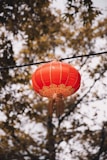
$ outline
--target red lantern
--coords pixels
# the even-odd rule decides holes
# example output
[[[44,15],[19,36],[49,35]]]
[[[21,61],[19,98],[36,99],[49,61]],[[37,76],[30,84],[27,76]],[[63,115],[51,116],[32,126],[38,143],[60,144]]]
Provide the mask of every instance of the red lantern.
[[[47,97],[52,99],[51,103],[52,102],[54,102],[58,103],[64,97],[70,96],[78,90],[80,86],[80,82],[81,78],[79,73],[74,67],[67,63],[63,63],[58,61],[52,61],[52,62],[44,64],[39,67],[38,68],[33,74],[32,77],[32,82],[34,90],[42,96]],[[50,114],[53,112],[52,109],[53,103],[49,109],[51,113]],[[60,107],[57,107],[61,110],[62,109],[60,108],[64,106],[60,106]],[[59,115],[61,114],[59,113],[58,113]],[[61,112],[60,110],[59,112]]]

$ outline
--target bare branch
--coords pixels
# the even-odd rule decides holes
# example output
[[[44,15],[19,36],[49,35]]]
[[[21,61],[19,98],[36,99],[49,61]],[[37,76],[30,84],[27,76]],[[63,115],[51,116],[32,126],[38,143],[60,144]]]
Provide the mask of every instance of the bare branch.
[[[96,83],[101,77],[105,72],[105,70],[103,70],[101,74],[100,74],[98,78],[94,79],[94,82],[93,83],[88,90],[76,103],[72,105],[72,108],[70,104],[69,108],[70,108],[68,112],[66,112],[63,116],[59,118],[59,127],[61,123],[65,118],[65,117],[69,116],[71,112],[73,112],[79,103],[83,101],[83,100],[88,94],[88,92],[89,94],[92,88],[93,88]]]
[[[100,140],[101,138],[100,147],[97,154],[96,155],[92,160],[100,160],[100,155],[102,154],[105,140],[106,136],[105,130],[105,126],[104,123],[101,131],[101,135]]]

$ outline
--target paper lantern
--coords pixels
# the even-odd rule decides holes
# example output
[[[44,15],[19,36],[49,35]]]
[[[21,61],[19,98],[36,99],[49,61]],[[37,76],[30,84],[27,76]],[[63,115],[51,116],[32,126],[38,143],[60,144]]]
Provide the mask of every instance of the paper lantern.
[[[79,89],[80,85],[81,78],[79,72],[71,65],[70,64],[57,61],[54,61],[44,64],[37,68],[37,70],[33,73],[32,78],[32,82],[34,90],[39,94],[44,97],[47,97],[51,99],[55,102],[59,102],[63,97],[66,97],[71,95],[77,91]],[[50,106],[52,112],[52,105],[51,107]]]

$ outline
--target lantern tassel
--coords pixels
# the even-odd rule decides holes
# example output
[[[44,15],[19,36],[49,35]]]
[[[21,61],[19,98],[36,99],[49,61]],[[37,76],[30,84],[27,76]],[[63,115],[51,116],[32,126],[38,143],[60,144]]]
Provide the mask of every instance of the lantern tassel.
[[[54,110],[55,107],[56,111],[56,116],[59,117],[64,113],[64,105],[63,98],[62,94],[55,94],[52,99],[49,100],[48,109],[48,114],[51,118]]]
[[[55,100],[56,104],[56,113],[57,117],[60,117],[64,112],[64,103],[62,98],[63,98],[62,94],[58,94]]]
[[[55,100],[54,99],[50,99],[49,101],[48,108],[48,115],[52,117],[53,111],[53,107]]]

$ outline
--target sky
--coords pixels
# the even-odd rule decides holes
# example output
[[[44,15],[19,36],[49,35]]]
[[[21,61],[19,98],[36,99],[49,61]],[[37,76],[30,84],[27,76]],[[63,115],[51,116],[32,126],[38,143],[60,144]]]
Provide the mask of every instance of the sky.
[[[66,1],[68,0],[54,0],[53,5],[55,8],[58,8],[62,10],[62,13],[65,9]],[[94,5],[99,8],[102,9],[106,10],[104,8],[106,7],[107,10],[107,1],[105,0],[93,0]]]
[[[103,11],[103,13],[107,15],[107,0],[93,0],[95,6],[99,8]],[[61,13],[65,12],[66,8],[65,10],[66,6],[66,0],[54,0],[52,6],[54,8],[59,9],[63,12]],[[17,54],[19,56],[18,54],[22,47],[24,43],[24,40],[23,42],[21,36],[19,36],[18,39],[17,39],[13,41],[14,46],[14,50],[17,58]],[[97,47],[99,46],[99,47],[103,44],[105,44],[105,41],[102,41],[102,43],[99,42],[99,44],[96,44],[96,48]],[[10,35],[11,37],[12,39],[12,35]],[[101,16],[103,16],[102,14]]]
[[[90,107],[87,105],[82,105],[81,109],[80,110],[81,114],[80,117],[81,115],[83,116],[84,114],[84,121],[88,123],[93,131],[95,129],[99,129],[100,126],[101,128],[102,122],[102,121],[106,121],[107,117],[107,111],[106,107],[107,103],[107,101],[106,99],[104,104],[102,101],[96,101],[96,102],[91,104],[90,102],[90,106],[92,105],[92,107],[91,108],[87,108]],[[93,0],[94,5],[102,11],[104,15],[101,15],[102,18],[104,16],[107,15],[107,0]],[[65,12],[65,8],[66,0],[54,0],[53,6],[55,7],[53,8],[61,9],[62,13]],[[105,46],[106,42],[104,39],[104,41],[100,39],[98,39],[98,40],[95,47],[97,52],[101,51],[98,49],[102,47],[100,46]],[[92,60],[91,68],[93,65],[93,69],[97,64],[98,62],[99,64],[98,58],[94,57]],[[97,116],[96,118],[95,123],[94,125],[92,120],[94,116],[97,112]],[[91,80],[87,80],[87,86],[90,86]],[[69,127],[70,124],[68,122],[68,121],[63,124]],[[74,118],[79,118],[79,114],[77,113],[76,117]],[[101,89],[99,85],[99,87],[101,93]],[[93,110],[92,108],[93,106]],[[88,112],[88,116],[87,114]],[[103,93],[103,90],[102,91]]]
[[[90,126],[92,130],[97,129],[99,129],[100,126],[101,128],[102,120],[105,121],[106,121],[107,117],[107,109],[105,109],[105,107],[107,104],[107,100],[105,101],[106,105],[104,103],[103,105],[101,101],[96,102],[92,104],[93,108],[93,109],[87,105],[82,105],[81,110],[80,108],[81,115],[77,113],[76,113],[74,118],[76,119],[80,118],[81,119],[84,114],[84,118],[83,121],[88,123]],[[25,119],[22,119],[22,128],[20,128],[34,137],[32,138],[37,138],[39,139],[39,137],[37,137],[37,134],[40,132],[44,132],[45,135],[47,133],[43,131],[45,130],[44,129],[41,123],[38,123],[36,126],[34,122],[31,123],[30,121],[26,119],[26,116]],[[56,8],[63,10],[61,11],[63,12],[65,8],[65,0],[54,0],[53,6]],[[103,10],[107,5],[107,1],[105,0],[94,0],[94,2],[95,6],[101,8]],[[21,48],[23,43],[21,42],[20,44],[21,38],[22,37],[19,37],[19,41],[14,41],[14,47],[16,54],[16,56],[19,52]],[[71,126],[70,121],[65,121],[63,125],[64,125],[68,128]],[[95,113],[97,113],[97,116],[94,122],[98,125],[94,125],[92,120],[94,116]],[[59,145],[61,145],[64,149],[67,146],[65,142],[61,142],[63,143]],[[98,50],[97,46],[105,44],[105,42],[101,42],[100,40],[100,43],[96,45],[97,50]],[[25,125],[25,121],[29,121],[27,122],[31,124],[30,125],[26,124]],[[69,149],[70,148],[66,148],[65,152],[67,152]],[[62,158],[65,160],[66,160],[66,155]],[[93,65],[95,65],[95,61],[94,59]],[[76,146],[80,144],[76,144],[77,145],[73,147],[78,147]],[[1,119],[3,116],[2,114]],[[82,130],[84,130],[83,127]],[[70,142],[71,144],[73,143],[71,142]],[[97,105],[97,110],[96,108]],[[104,13],[106,13],[105,11]],[[33,131],[32,129],[33,127]],[[80,129],[81,131],[81,128]]]
[[[15,53],[16,53],[16,57],[18,55],[19,58],[19,52],[22,47],[23,43],[24,43],[21,38],[20,36],[17,42],[17,39],[13,41]],[[65,8],[66,0],[54,0],[53,5],[54,8],[61,9],[63,13],[65,10]],[[105,10],[105,7],[107,10],[107,1],[105,0],[94,0],[94,2],[95,6],[101,8],[99,9]],[[101,40],[98,40],[98,43],[96,43],[96,48],[97,52],[100,46],[101,48],[101,45],[105,45],[105,42]],[[94,61],[96,63],[93,63],[93,66],[98,62],[95,58]],[[107,13],[105,12],[104,12],[105,14]],[[12,38],[12,37],[10,34],[11,38]]]

